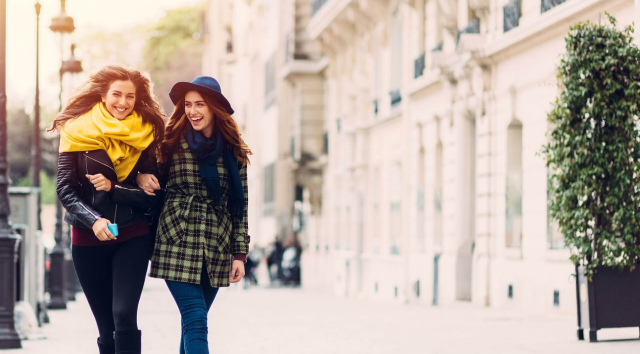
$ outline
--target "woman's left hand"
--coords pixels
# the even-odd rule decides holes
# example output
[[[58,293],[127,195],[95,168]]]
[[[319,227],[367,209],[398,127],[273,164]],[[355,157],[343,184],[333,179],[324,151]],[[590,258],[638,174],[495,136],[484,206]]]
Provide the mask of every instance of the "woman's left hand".
[[[231,275],[230,279],[230,283],[236,283],[240,281],[243,277],[245,275],[244,262],[245,261],[239,260],[233,260],[232,267]]]
[[[87,174],[86,176],[98,191],[104,191],[109,192],[111,189],[111,181],[105,177],[101,174],[91,175]]]

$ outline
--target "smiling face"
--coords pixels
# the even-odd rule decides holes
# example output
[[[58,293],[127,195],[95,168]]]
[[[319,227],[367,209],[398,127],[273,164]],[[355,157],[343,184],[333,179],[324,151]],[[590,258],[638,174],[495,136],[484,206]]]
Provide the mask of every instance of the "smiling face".
[[[132,81],[117,80],[111,84],[106,95],[102,97],[102,101],[109,112],[114,117],[119,120],[123,120],[133,111],[136,99],[136,88]]]
[[[214,122],[213,117],[213,113],[198,91],[189,91],[185,96],[185,112],[194,130],[198,131],[208,138],[213,134]]]

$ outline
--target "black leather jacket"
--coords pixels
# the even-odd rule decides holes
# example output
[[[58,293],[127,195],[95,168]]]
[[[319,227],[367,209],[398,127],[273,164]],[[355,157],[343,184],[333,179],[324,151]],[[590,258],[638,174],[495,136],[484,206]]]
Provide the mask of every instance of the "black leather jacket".
[[[144,169],[147,174],[155,170],[146,165],[148,152],[144,151],[132,171],[123,182],[119,182],[111,161],[105,150],[95,150],[97,151],[67,152],[59,153],[57,181],[57,194],[60,201],[66,210],[65,221],[71,225],[82,228],[91,229],[95,221],[102,217],[115,224],[120,228],[132,225],[145,218],[145,214],[160,202],[157,196],[150,196],[137,186],[136,179],[139,170]],[[115,188],[109,192],[96,190],[85,174],[101,174],[115,183]]]

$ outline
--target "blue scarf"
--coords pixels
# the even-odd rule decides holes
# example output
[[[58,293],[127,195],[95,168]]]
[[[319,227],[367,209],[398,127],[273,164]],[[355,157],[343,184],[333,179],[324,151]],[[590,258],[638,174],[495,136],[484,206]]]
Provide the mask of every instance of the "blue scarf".
[[[225,148],[226,143],[219,130],[210,138],[206,138],[202,133],[195,131],[190,125],[185,135],[186,141],[189,146],[191,151],[197,158],[200,170],[200,174],[204,181],[208,191],[211,195],[215,205],[220,205],[222,196],[222,189],[220,183],[220,178],[217,167],[217,160],[222,154],[228,175],[229,190],[228,197],[228,207],[230,214],[238,220],[242,220],[245,206],[244,191],[241,183],[238,164],[236,159],[232,152]]]

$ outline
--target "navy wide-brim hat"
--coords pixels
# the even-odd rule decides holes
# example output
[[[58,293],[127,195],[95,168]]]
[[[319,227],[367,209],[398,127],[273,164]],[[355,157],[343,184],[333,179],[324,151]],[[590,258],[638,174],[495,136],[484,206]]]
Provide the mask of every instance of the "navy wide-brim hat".
[[[220,86],[217,80],[211,77],[205,76],[198,76],[191,82],[180,82],[175,84],[170,91],[169,95],[175,106],[184,96],[188,92],[194,90],[211,96],[216,101],[231,115],[235,112],[228,101],[222,93]]]

